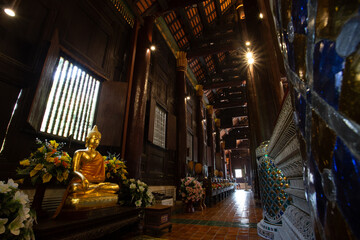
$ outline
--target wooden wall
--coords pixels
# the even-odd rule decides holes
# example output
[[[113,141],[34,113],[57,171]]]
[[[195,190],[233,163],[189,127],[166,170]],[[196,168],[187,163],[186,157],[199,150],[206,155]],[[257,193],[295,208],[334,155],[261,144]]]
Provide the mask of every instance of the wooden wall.
[[[152,52],[150,66],[148,96],[145,126],[144,151],[142,159],[141,170],[142,179],[150,185],[175,185],[176,169],[176,123],[175,108],[176,108],[175,89],[176,59],[159,32],[156,28],[154,28],[153,37],[153,42],[156,46],[156,51]],[[167,126],[166,147],[164,148],[158,146],[152,143],[154,120],[155,115],[154,113],[156,104],[157,105],[167,112]]]
[[[47,99],[42,98],[32,106],[37,90],[42,88],[41,83],[42,70],[50,58],[58,57],[47,54],[50,46],[54,46],[52,41],[55,32],[58,32],[57,46],[60,52],[64,52],[76,61],[88,68],[107,82],[115,81],[120,82],[126,81],[126,74],[128,54],[130,44],[131,28],[114,9],[110,1],[82,0],[75,1],[67,0],[62,1],[50,0],[21,0],[16,18],[10,18],[1,11],[0,16],[0,136],[1,145],[4,138],[14,106],[21,90],[23,90],[6,137],[6,142],[4,150],[0,156],[0,178],[14,177],[14,172],[19,160],[26,158],[33,149],[35,137],[43,138],[52,138],[41,133],[27,122],[30,113]],[[115,96],[121,107],[125,99],[127,84],[125,83],[118,88],[118,92]],[[83,147],[83,143],[73,143],[67,150],[71,153],[76,149]],[[105,122],[100,130],[104,134],[107,130],[109,124]],[[119,148],[113,147],[107,148],[113,151],[120,152]],[[123,115],[123,111],[119,110],[119,123]],[[120,137],[115,145],[120,145],[121,141]],[[57,140],[65,141],[69,140],[57,138]],[[119,124],[121,130],[123,124]]]

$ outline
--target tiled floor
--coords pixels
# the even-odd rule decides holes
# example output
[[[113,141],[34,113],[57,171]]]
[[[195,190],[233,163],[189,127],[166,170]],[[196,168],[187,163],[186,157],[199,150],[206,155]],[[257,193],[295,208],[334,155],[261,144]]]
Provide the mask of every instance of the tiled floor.
[[[164,234],[159,237],[162,239],[191,240],[210,239],[218,240],[219,239],[263,239],[257,235],[256,225],[262,218],[262,209],[255,206],[255,202],[251,191],[237,190],[235,192],[225,199],[202,211],[197,211],[194,213],[181,213],[173,215],[171,220],[173,227],[170,233],[164,230]]]

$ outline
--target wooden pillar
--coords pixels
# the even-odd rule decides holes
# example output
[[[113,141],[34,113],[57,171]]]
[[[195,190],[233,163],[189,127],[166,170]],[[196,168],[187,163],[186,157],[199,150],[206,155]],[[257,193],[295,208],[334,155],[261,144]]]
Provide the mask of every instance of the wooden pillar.
[[[216,118],[215,119],[215,168],[220,171],[224,170],[222,168],[221,159],[221,155],[220,150],[221,152],[220,143],[220,119]]]
[[[225,143],[223,140],[220,144],[220,148],[221,160],[221,167],[224,174],[224,175],[225,180],[228,176],[227,177],[226,161],[225,147]]]
[[[210,148],[210,156],[206,156],[208,157],[208,164],[209,166],[213,166],[214,172],[216,167],[215,162],[215,156],[214,152],[215,152],[214,146],[213,127],[213,106],[211,105],[207,105],[207,112],[206,116],[207,128],[207,144]]]
[[[186,107],[185,96],[186,90],[185,73],[187,65],[186,52],[178,51],[176,54],[177,63],[176,74],[176,89],[177,103],[176,108],[177,116],[177,159],[178,173],[178,177],[181,178],[185,177],[186,171],[186,163],[187,143],[187,139],[186,116]]]
[[[127,70],[127,78],[128,86],[125,110],[124,123],[122,141],[121,157],[124,157],[125,155],[126,144],[128,123],[129,118],[130,104],[131,95],[132,87],[134,72],[135,63],[136,51],[137,42],[138,38],[138,34],[140,26],[139,20],[136,20],[132,35],[131,41],[130,56],[129,63],[130,63]]]
[[[200,162],[203,166],[207,164],[206,160],[204,156],[204,146],[205,148],[204,141],[203,122],[204,117],[203,106],[203,86],[201,85],[197,85],[196,88],[196,107],[197,111],[196,116],[197,134],[198,142],[198,162]]]
[[[144,26],[140,29],[138,37],[135,61],[134,67],[133,80],[130,102],[132,106],[129,112],[129,118],[127,132],[126,144],[125,159],[127,162],[129,177],[134,178],[141,178],[141,156],[143,151],[144,131],[147,95],[148,77],[150,62],[150,57],[151,53],[149,48],[152,41],[152,31],[154,23],[154,17],[145,17]]]

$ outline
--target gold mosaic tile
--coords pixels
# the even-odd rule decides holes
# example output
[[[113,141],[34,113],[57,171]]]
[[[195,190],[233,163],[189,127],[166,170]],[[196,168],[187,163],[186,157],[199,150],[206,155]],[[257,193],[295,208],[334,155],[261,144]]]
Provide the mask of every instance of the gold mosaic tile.
[[[360,2],[356,0],[335,0],[331,1],[325,0],[319,0],[318,5],[316,19],[315,24],[316,22],[316,37],[321,38],[325,38],[335,40],[339,33],[343,25],[353,14],[357,12]]]
[[[325,167],[326,168],[331,169],[332,163],[332,157],[336,139],[336,134],[331,130],[320,116],[312,109],[312,118],[311,133],[312,137],[311,142],[311,148],[312,154],[321,173]]]
[[[340,98],[339,108],[340,112],[354,121],[360,124],[360,48],[357,52],[351,55],[347,58],[343,77]]]

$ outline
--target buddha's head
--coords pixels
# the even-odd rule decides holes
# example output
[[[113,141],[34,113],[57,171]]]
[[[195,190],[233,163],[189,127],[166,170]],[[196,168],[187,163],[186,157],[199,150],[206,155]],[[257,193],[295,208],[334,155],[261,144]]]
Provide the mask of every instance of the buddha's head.
[[[98,130],[96,124],[91,131],[88,134],[85,140],[85,147],[90,147],[95,149],[99,144],[101,139],[101,134]]]

